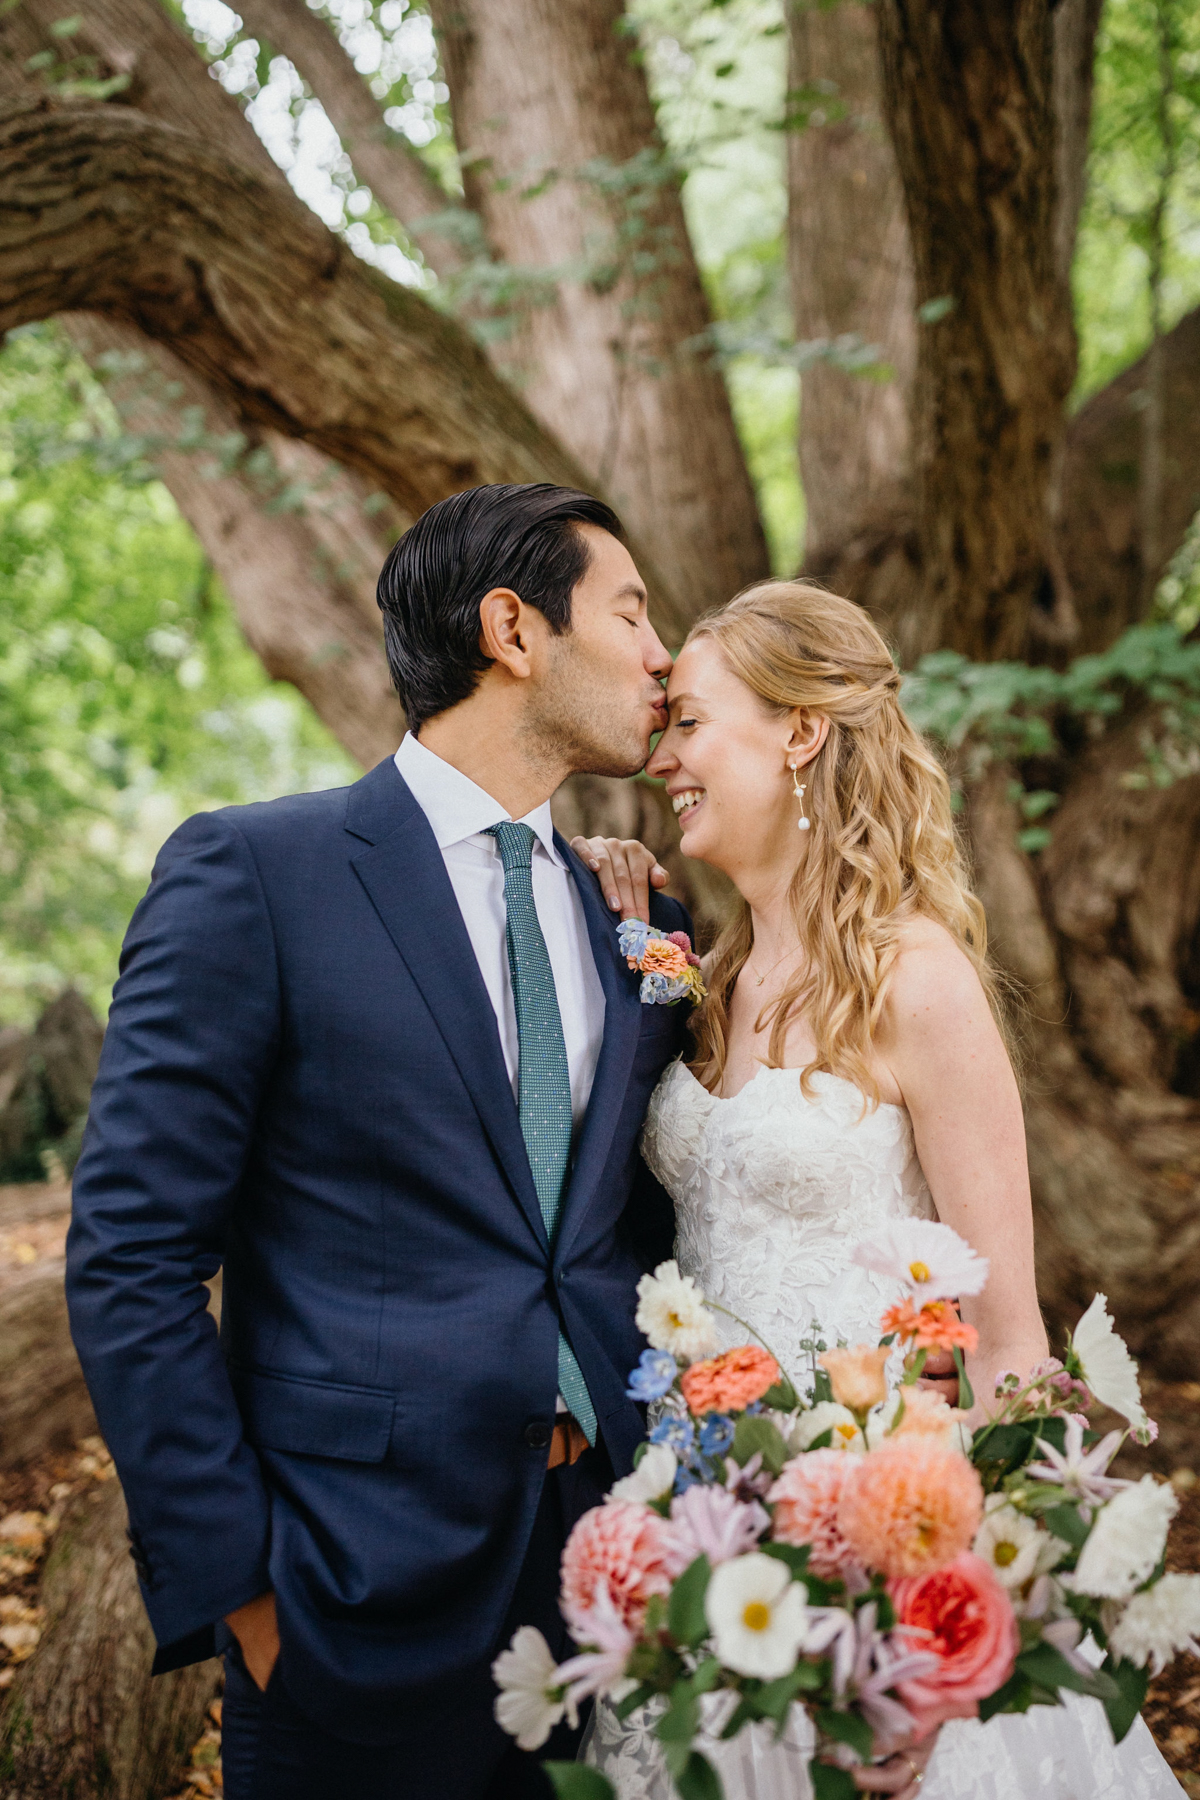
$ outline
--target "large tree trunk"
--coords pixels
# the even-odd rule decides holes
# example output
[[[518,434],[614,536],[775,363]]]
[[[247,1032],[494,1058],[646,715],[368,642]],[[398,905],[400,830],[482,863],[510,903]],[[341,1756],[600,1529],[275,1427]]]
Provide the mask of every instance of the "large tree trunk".
[[[1051,533],[1053,483],[1065,428],[1064,407],[1076,363],[1073,322],[1055,256],[1055,150],[1053,38],[1050,0],[1014,0],[1012,5],[982,8],[961,0],[879,0],[886,114],[905,190],[919,305],[949,309],[927,318],[919,338],[914,420],[921,574],[920,614],[909,628],[913,648],[953,647],[975,657],[1020,656],[1029,646],[1034,609],[1052,620],[1067,601]]]
[[[866,378],[829,364],[810,366],[802,378],[800,457],[806,509],[805,570],[842,592],[869,588],[872,607],[903,618],[914,574],[905,543],[913,522],[908,410],[916,358],[915,299],[904,198],[890,141],[881,118],[879,53],[873,6],[844,3],[831,9],[812,0],[794,0],[789,9],[791,103],[798,112],[788,139],[789,264],[796,335],[800,340],[837,339],[852,334],[877,347],[892,371],[888,379]]]
[[[363,183],[417,243],[430,267],[441,277],[455,273],[464,263],[461,236],[429,222],[461,210],[401,134],[388,128],[369,89],[329,27],[301,0],[247,0],[238,6],[245,28],[287,56],[319,99]]]
[[[658,559],[685,600],[682,624],[767,571],[767,551],[723,380],[708,343],[710,319],[684,220],[680,190],[656,131],[649,92],[619,0],[505,0],[435,0],[431,8],[441,44],[468,201],[482,215],[491,247],[510,271],[504,289],[518,313],[513,337],[493,351],[512,365],[529,405],[611,497],[637,537],[654,542]]]
[[[150,1680],[154,1644],[125,1540],[125,1505],[118,1481],[112,1480],[73,1496],[56,1533],[38,1596],[45,1616],[38,1650],[21,1666],[0,1710],[0,1753],[5,1771],[4,1800],[156,1800],[180,1779],[219,1681],[219,1665],[211,1660]]]

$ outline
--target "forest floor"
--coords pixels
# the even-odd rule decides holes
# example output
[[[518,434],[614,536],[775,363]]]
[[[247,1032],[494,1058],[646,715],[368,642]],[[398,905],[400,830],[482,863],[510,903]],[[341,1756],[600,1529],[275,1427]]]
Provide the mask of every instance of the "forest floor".
[[[0,1689],[10,1684],[18,1663],[35,1652],[42,1620],[37,1602],[39,1568],[66,1502],[79,1491],[93,1490],[114,1476],[113,1464],[99,1438],[85,1438],[70,1451],[46,1455],[18,1470],[0,1473]],[[1200,1571],[1200,1383],[1161,1383],[1146,1379],[1142,1384],[1148,1408],[1161,1427],[1158,1442],[1148,1448],[1126,1447],[1116,1465],[1124,1475],[1139,1475],[1148,1469],[1171,1480],[1181,1502],[1172,1530],[1168,1563],[1173,1569]],[[1200,1660],[1187,1656],[1177,1659],[1151,1687],[1144,1716],[1188,1796],[1200,1800]],[[174,1800],[208,1800],[221,1793],[220,1740],[220,1699],[213,1702],[204,1732],[192,1750],[189,1769]]]

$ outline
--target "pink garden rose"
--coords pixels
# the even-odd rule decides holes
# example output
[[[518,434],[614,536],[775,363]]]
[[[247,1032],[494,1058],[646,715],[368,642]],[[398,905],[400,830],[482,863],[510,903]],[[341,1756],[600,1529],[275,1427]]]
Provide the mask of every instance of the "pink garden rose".
[[[672,1582],[692,1558],[681,1553],[668,1522],[641,1502],[611,1501],[584,1514],[574,1527],[563,1551],[561,1609],[578,1641],[587,1641],[587,1620],[596,1605],[597,1591],[606,1595],[619,1619],[633,1631],[638,1631],[651,1595],[668,1593]]]
[[[1010,1600],[985,1561],[969,1551],[931,1574],[898,1580],[888,1585],[899,1625],[913,1629],[912,1648],[930,1651],[938,1658],[938,1668],[921,1678],[898,1682],[896,1692],[917,1721],[917,1736],[922,1737],[949,1718],[976,1716],[979,1701],[997,1691],[1011,1675],[1019,1645],[1019,1633]]]

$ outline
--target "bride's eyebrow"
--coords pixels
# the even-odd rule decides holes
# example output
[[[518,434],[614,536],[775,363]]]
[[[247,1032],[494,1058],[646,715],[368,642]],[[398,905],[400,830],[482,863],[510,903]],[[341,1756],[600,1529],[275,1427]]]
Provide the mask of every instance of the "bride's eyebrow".
[[[672,711],[687,704],[694,705],[697,703],[697,696],[685,693],[671,697],[669,704]]]

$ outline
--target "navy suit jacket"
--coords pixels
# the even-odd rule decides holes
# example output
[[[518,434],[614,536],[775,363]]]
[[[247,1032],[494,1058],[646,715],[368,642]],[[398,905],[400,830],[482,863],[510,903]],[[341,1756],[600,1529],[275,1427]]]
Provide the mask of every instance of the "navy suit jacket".
[[[616,1472],[625,1472],[644,1428],[625,1384],[644,1344],[633,1322],[638,1273],[670,1248],[670,1208],[638,1159],[638,1134],[653,1085],[684,1042],[687,1008],[643,1006],[593,878],[560,840],[580,894],[606,1003],[604,1040],[553,1247],[542,1221],[493,1011],[432,830],[390,758],[352,787],[192,817],[165,845],[127,936],[74,1193],[67,1280],[73,1338],[127,1497],[135,1560],[164,1668],[213,1652],[213,1623],[270,1587],[278,1598],[283,1679],[305,1712],[346,1736],[388,1741],[494,1651],[538,1505],[555,1405],[560,1322],[580,1362]],[[679,904],[656,895],[651,920],[666,931],[690,926]],[[203,1283],[224,1266],[220,1337]]]

